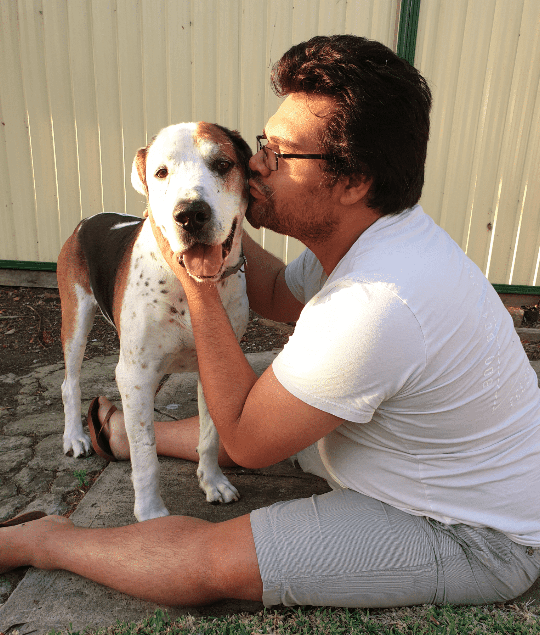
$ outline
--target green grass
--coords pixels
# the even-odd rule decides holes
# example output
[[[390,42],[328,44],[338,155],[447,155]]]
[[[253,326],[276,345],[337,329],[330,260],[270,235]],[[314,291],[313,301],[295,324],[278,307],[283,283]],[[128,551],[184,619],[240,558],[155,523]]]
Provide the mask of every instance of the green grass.
[[[216,618],[209,617],[199,618],[189,616],[173,619],[160,610],[138,623],[118,623],[107,628],[79,631],[51,631],[49,635],[167,635],[320,635],[354,635],[358,634],[397,635],[489,635],[493,634],[510,635],[540,634],[540,606],[510,603],[505,605],[494,605],[478,607],[442,607],[426,606],[398,609],[376,610],[357,610],[318,608],[304,608],[265,610],[253,615],[239,614]]]
[[[77,479],[79,483],[79,485],[82,489],[88,485],[87,478],[87,474],[86,470],[82,469],[83,470],[76,470],[72,473]]]

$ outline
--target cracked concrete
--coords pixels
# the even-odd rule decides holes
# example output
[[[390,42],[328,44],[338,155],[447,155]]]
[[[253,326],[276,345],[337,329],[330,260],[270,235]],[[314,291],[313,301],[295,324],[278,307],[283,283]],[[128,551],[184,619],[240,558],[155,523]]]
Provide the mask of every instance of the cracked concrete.
[[[84,470],[89,474],[106,468],[78,506],[72,517],[76,524],[89,527],[117,526],[133,522],[133,493],[130,477],[130,466],[127,462],[108,464],[97,455],[76,459],[65,456],[62,450],[63,416],[60,388],[63,378],[63,363],[35,369],[21,378],[13,374],[0,376],[0,385],[17,385],[18,389],[11,408],[0,411],[0,521],[23,511],[41,509],[49,513],[63,513],[69,508],[65,497],[76,489],[79,483],[74,471]],[[110,626],[118,620],[135,621],[154,611],[157,606],[127,597],[68,573],[38,571],[31,568],[17,570],[0,576],[0,619],[0,630],[8,634],[15,626],[21,635],[28,633],[44,634],[53,628],[59,629]],[[208,505],[198,487],[195,464],[173,459],[160,459],[163,497],[171,513],[184,514],[216,521],[232,518],[273,502],[329,491],[327,483],[286,463],[262,470],[230,469],[226,474],[240,491],[243,499],[232,505]],[[197,412],[196,373],[170,376],[156,397],[157,418],[167,415],[176,418],[191,416]],[[90,400],[99,393],[118,401],[119,396],[114,377],[116,355],[85,361],[82,375],[83,413],[87,410]],[[263,604],[244,602],[223,602],[210,607],[169,609],[170,616],[189,613],[195,616],[260,610]],[[279,351],[247,355],[249,361],[260,375]],[[540,580],[520,599],[540,602]],[[532,362],[533,369],[540,375],[540,362]]]
[[[17,385],[18,391],[10,408],[0,411],[0,521],[19,513],[38,509],[62,515],[69,508],[66,497],[79,487],[75,472],[83,470],[88,474],[105,470],[80,503],[72,517],[80,526],[116,526],[134,522],[130,463],[114,463],[109,465],[97,455],[77,459],[63,455],[62,440],[64,421],[60,388],[63,378],[63,363],[39,368],[20,378],[12,374],[0,376],[0,384]],[[19,633],[45,634],[51,629],[83,628],[91,625],[108,627],[118,619],[130,621],[138,619],[155,609],[155,605],[128,598],[70,574],[20,569],[0,576],[0,630],[7,633],[16,625]],[[290,498],[329,490],[326,482],[289,465],[280,465],[258,476],[258,471],[229,470],[229,478],[241,478],[242,501],[233,505],[216,506],[207,504],[197,482],[195,465],[186,461],[161,459],[163,492],[171,513],[183,513],[213,520],[231,518],[284,497]],[[157,418],[181,418],[197,413],[197,373],[170,376],[156,397]],[[87,360],[83,365],[81,384],[84,414],[93,397],[101,393],[118,402],[119,396],[114,376],[117,355]],[[279,351],[247,355],[248,359],[260,375]],[[225,602],[209,611],[259,610],[263,605],[256,603]],[[177,614],[188,612],[202,614],[199,609],[178,609]]]

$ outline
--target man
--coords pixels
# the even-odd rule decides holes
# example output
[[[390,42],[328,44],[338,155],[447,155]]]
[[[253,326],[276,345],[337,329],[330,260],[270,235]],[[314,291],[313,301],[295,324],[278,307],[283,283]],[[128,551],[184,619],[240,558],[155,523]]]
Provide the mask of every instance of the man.
[[[122,528],[92,530],[74,527],[68,519],[50,517],[0,531],[0,562],[5,567],[29,564],[46,569],[65,568],[127,593],[158,602],[189,605],[230,597],[277,603],[362,607],[436,603],[477,603],[507,600],[528,589],[540,572],[540,390],[507,313],[484,276],[447,235],[416,205],[421,193],[429,128],[430,92],[419,73],[381,44],[352,36],[317,37],[288,51],[274,69],[274,86],[286,99],[265,127],[260,149],[252,158],[250,222],[299,238],[309,249],[287,268],[247,237],[248,293],[253,310],[278,321],[298,320],[294,335],[270,368],[258,380],[239,348],[214,286],[194,283],[179,266],[171,263],[186,287],[206,400],[223,442],[221,462],[259,468],[297,454],[301,467],[327,477],[335,490],[322,496],[277,504],[224,523],[214,524],[191,518],[165,517]],[[196,418],[172,426],[156,425],[157,451],[196,460]],[[110,447],[119,458],[128,458],[120,414],[110,418]],[[234,386],[222,380],[232,365],[236,369]],[[102,399],[102,419],[111,405]]]

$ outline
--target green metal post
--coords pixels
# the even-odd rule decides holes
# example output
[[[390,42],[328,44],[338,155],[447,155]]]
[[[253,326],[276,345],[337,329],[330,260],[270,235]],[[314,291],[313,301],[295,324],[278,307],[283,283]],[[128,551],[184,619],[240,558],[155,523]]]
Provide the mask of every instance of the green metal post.
[[[416,43],[420,5],[420,0],[402,0],[401,4],[398,37],[397,54],[414,66]]]

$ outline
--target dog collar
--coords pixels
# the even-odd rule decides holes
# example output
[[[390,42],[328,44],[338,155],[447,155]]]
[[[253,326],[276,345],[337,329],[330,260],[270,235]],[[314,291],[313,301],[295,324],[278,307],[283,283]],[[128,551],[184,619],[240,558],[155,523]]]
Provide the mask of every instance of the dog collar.
[[[226,269],[224,271],[220,278],[220,282],[221,281],[241,270],[243,266],[247,265],[247,260],[242,251],[240,255],[240,258],[237,264]]]

